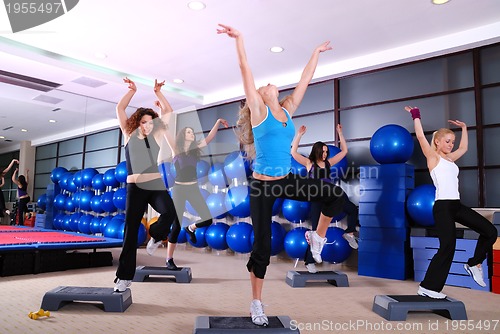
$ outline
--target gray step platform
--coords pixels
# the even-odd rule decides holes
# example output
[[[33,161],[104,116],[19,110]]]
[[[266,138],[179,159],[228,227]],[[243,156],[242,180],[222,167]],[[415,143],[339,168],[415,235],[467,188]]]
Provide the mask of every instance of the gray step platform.
[[[63,306],[69,303],[79,301],[89,301],[102,302],[105,312],[124,312],[132,303],[131,289],[127,289],[123,292],[114,292],[113,288],[87,287],[60,286],[45,293],[40,308],[51,311],[56,311]]]
[[[325,280],[329,283],[338,287],[349,287],[348,279],[347,275],[339,271],[319,271],[316,273],[310,273],[307,271],[288,271],[286,278],[286,283],[292,287],[305,287],[306,281],[310,281],[314,280],[318,281],[325,281]]]
[[[251,317],[221,317],[197,316],[195,323],[194,334],[215,334],[219,333],[224,334],[236,334],[271,333],[275,334],[278,333],[301,333],[297,328],[292,329],[290,316],[272,316],[268,318],[270,324],[266,327],[258,326],[252,323]]]
[[[372,310],[387,320],[392,321],[405,321],[409,311],[428,311],[448,318],[452,320],[467,320],[467,316],[465,306],[462,302],[449,297],[442,299],[437,299],[416,295],[377,295],[374,299]]]
[[[178,268],[181,270],[170,270],[165,267],[137,266],[134,277],[132,282],[142,282],[146,279],[151,275],[162,276],[174,276],[177,283],[191,283],[192,277],[191,268],[187,267]]]

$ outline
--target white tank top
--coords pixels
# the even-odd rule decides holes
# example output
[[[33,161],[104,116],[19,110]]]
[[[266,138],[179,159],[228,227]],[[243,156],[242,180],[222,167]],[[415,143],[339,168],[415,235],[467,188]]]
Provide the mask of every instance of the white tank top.
[[[439,161],[435,168],[431,172],[431,177],[436,188],[436,193],[435,200],[453,200],[460,199],[458,180],[459,168],[455,163],[441,157],[440,157]]]

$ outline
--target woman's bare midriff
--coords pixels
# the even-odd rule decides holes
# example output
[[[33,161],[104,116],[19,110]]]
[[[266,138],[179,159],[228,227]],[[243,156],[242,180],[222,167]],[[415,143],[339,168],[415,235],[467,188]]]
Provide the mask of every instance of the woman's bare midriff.
[[[253,178],[254,178],[258,180],[265,181],[271,181],[278,180],[282,179],[286,177],[286,175],[282,176],[277,176],[277,177],[260,174],[259,173],[253,172],[252,174]]]
[[[127,176],[127,183],[141,183],[150,181],[155,180],[161,177],[161,176],[159,172],[157,173],[152,173],[136,174],[132,174]]]

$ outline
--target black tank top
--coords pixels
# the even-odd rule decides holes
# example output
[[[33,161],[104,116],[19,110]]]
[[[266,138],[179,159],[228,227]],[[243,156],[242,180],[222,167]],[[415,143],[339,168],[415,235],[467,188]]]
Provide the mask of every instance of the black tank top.
[[[330,168],[331,168],[330,164],[327,159],[325,162],[325,167],[323,168],[319,166],[314,162],[308,174],[309,178],[317,179],[321,179],[325,181],[331,182],[330,172]]]
[[[153,136],[149,136],[143,139],[138,138],[137,134],[130,137],[130,139],[125,147],[126,165],[128,174],[159,173],[157,159],[159,154],[160,148]]]

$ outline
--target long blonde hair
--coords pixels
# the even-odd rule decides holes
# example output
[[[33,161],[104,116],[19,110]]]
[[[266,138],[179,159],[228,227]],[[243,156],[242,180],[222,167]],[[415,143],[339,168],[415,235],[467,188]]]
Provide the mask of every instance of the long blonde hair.
[[[439,129],[433,133],[431,141],[431,148],[435,151],[437,151],[437,147],[435,143],[436,140],[440,140],[443,137],[448,134],[453,134],[454,136],[454,132],[451,130],[447,128],[441,128]]]

